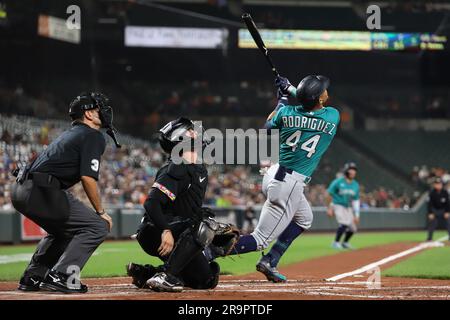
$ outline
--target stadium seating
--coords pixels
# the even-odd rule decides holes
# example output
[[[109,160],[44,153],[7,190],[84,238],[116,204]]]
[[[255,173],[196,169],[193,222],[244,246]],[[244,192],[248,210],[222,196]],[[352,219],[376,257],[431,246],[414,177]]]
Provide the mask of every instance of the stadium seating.
[[[358,130],[352,133],[352,137],[375,152],[398,169],[406,174],[410,174],[414,166],[426,164],[429,166],[437,166],[446,168],[449,166],[450,152],[448,145],[450,138],[450,132],[401,131],[366,131]]]
[[[358,152],[347,144],[342,138],[336,138],[328,151],[324,156],[319,168],[316,172],[314,178],[314,183],[322,183],[327,184],[335,177],[335,173],[341,170],[345,163],[349,161],[354,161],[358,166],[358,175],[357,180],[368,190],[372,190],[382,186],[395,191],[398,193],[404,193],[402,192],[412,193],[414,190],[411,184],[409,184],[398,178],[391,173],[363,154]]]
[[[109,145],[104,156],[100,182],[106,202],[131,206],[138,205],[148,192],[157,169],[164,159],[158,147],[147,141],[126,135],[119,135],[124,148],[120,150],[113,148],[109,138],[105,139]],[[386,189],[391,200],[405,193],[411,195],[414,190],[411,184],[400,179],[366,156],[358,152],[338,135],[328,151],[325,155],[308,188],[311,203],[315,206],[325,205],[326,187],[347,161],[355,161],[359,167],[358,179],[364,187],[364,192],[370,197],[374,196],[369,194],[382,189]],[[68,121],[49,121],[23,116],[17,116],[7,117],[0,114],[0,130],[2,137],[0,144],[0,154],[3,160],[1,171],[5,173],[2,180],[6,187],[10,180],[7,173],[17,162],[28,161],[43,149],[45,145],[55,138],[60,132],[68,127]],[[210,184],[208,190],[206,202],[211,205],[229,206],[236,205],[261,204],[264,200],[261,193],[261,177],[258,173],[259,166],[210,166]],[[373,202],[367,206],[391,205],[386,203]],[[84,194],[79,187],[73,190],[82,198]]]

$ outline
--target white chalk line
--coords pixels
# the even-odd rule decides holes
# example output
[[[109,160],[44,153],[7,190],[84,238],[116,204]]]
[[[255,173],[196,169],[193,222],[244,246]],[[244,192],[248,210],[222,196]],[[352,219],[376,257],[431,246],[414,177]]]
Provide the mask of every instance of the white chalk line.
[[[229,280],[225,281],[221,281],[217,287],[234,287],[238,288],[247,285],[254,285],[258,284],[267,287],[277,287],[281,285],[284,287],[301,286],[301,287],[312,286],[319,286],[324,285],[324,281],[316,282],[305,282],[294,280],[289,281],[281,284],[268,282],[267,280],[256,280],[258,281],[250,280]],[[88,287],[97,288],[107,287],[130,288],[137,288],[131,284],[120,283],[116,284],[92,285]],[[341,282],[326,283],[327,286],[348,285],[367,285],[366,281],[353,281],[355,282],[347,281]]]
[[[422,243],[412,248],[403,251],[393,255],[387,257],[380,260],[357,269],[352,271],[334,276],[330,278],[326,279],[326,281],[337,281],[341,279],[360,274],[371,270],[385,264],[416,252],[429,248],[435,247],[439,247],[443,246],[442,242],[447,240],[447,236],[446,236],[436,240],[438,241]]]
[[[28,262],[32,259],[33,253],[19,253],[21,254],[0,255],[0,264],[7,264],[19,262]],[[97,256],[102,254],[113,253],[122,252],[126,251],[125,249],[111,248],[108,248],[104,249],[100,249],[96,250],[93,254],[93,256]]]
[[[344,284],[355,284],[357,283],[343,282],[328,283],[326,286],[323,282],[301,288],[285,288],[285,284],[273,284],[279,287],[268,288],[264,287],[254,288],[249,287],[245,288],[240,285],[234,285],[234,289],[231,287],[226,287],[219,285],[215,290],[195,290],[189,289],[182,291],[185,293],[192,293],[197,294],[206,293],[208,294],[216,292],[240,293],[244,292],[251,293],[297,293],[302,295],[347,297],[373,299],[400,299],[398,298],[410,299],[419,298],[450,299],[450,293],[447,295],[424,295],[422,294],[404,295],[395,294],[391,295],[375,295],[372,293],[367,294],[355,293],[348,293],[345,291],[363,290],[367,291],[367,288],[343,287]],[[39,298],[48,299],[71,299],[80,298],[95,299],[97,298],[108,299],[108,297],[124,297],[132,295],[138,295],[137,299],[147,296],[150,294],[159,294],[148,290],[140,290],[133,288],[134,290],[126,292],[122,291],[118,292],[91,292],[87,294],[74,294],[68,295],[64,294],[40,292],[36,293],[25,293],[17,291],[0,291],[0,297],[22,296],[25,299],[35,299]],[[428,290],[433,289],[450,291],[450,286],[445,285],[443,286],[418,286],[396,287],[384,287],[375,290],[380,291],[419,290]],[[93,286],[94,289],[105,287],[111,287],[111,285]],[[129,289],[130,285],[120,284],[116,287],[122,287],[127,286]]]
[[[336,296],[371,299],[410,299],[419,298],[450,299],[450,295],[390,295],[375,295],[371,294],[367,295],[354,293],[347,293],[344,291],[365,290],[368,288],[342,287],[344,285],[356,286],[367,284],[363,281],[356,281],[328,282],[326,286],[323,282],[316,282],[305,280],[290,280],[286,283],[281,284],[269,283],[265,280],[241,280],[230,279],[223,281],[215,290],[192,290],[188,289],[183,291],[184,293],[217,292],[227,292],[272,293],[299,293],[303,295],[330,296]],[[110,292],[104,293],[100,292],[84,294],[73,294],[69,295],[54,293],[26,293],[15,291],[0,291],[0,296],[23,296],[23,298],[52,298],[56,299],[61,298],[69,299],[80,298],[87,298],[89,299],[127,296],[136,294],[143,296],[150,294],[157,294],[149,290],[138,290],[132,284],[120,284],[94,285],[91,288],[100,289],[104,287],[115,287],[125,289],[134,289],[133,291],[125,292]],[[400,257],[427,248],[441,246],[441,242],[448,238],[444,237],[435,242],[429,243],[424,243],[359,269],[361,270],[371,266],[368,270],[372,269],[375,263],[380,265],[399,258]],[[382,287],[377,290],[414,290],[421,289],[450,290],[450,286],[409,286],[405,287]],[[253,284],[260,284],[263,283],[263,287],[257,288],[244,288]],[[300,286],[300,288],[287,288],[285,287]],[[344,292],[334,292],[339,290]],[[109,297],[104,297],[106,293]],[[393,259],[386,262],[385,261],[389,259]],[[279,288],[280,285],[285,288]],[[363,271],[354,274],[365,272]]]
[[[298,293],[307,296],[324,296],[347,297],[354,298],[377,299],[415,299],[419,298],[434,299],[450,299],[450,295],[397,295],[378,295],[368,294],[368,295],[353,293],[323,291],[323,289],[312,290],[304,289],[280,289],[265,290],[257,289],[244,289],[232,291],[223,289],[217,289],[204,291],[202,290],[184,290],[180,295],[188,293],[198,294],[202,292],[206,292],[210,293],[215,292],[231,293],[235,292],[246,293]],[[137,298],[139,300],[139,296],[144,297],[149,295],[162,294],[147,290],[146,291],[130,292],[122,292],[112,293],[108,292],[106,297],[106,293],[76,294],[72,294],[68,295],[51,293],[47,294],[29,294],[31,293],[26,294],[19,292],[8,292],[6,296],[21,296],[25,299],[35,299],[39,298],[48,299],[74,299],[78,298],[91,299],[108,299],[111,297],[124,297],[139,294]],[[0,292],[0,296],[4,293]]]
[[[20,262],[25,262],[30,261],[31,258],[33,254],[31,253],[22,253],[22,254],[2,255],[0,255],[0,264],[6,264]]]

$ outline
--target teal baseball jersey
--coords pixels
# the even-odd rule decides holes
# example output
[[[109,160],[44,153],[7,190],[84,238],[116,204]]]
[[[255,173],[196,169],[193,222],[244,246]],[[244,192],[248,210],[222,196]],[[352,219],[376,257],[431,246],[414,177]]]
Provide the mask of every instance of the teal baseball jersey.
[[[359,192],[359,183],[355,180],[353,180],[349,183],[345,177],[341,177],[336,179],[332,181],[327,190],[333,199],[333,203],[347,207],[351,207],[354,200],[359,200],[360,197]]]
[[[313,111],[305,111],[302,106],[283,105],[271,120],[270,124],[271,128],[279,129],[280,139],[279,164],[284,166],[306,176],[311,177],[314,171],[319,163],[322,156],[328,148],[336,133],[340,118],[338,110],[332,107],[325,107],[319,110]]]

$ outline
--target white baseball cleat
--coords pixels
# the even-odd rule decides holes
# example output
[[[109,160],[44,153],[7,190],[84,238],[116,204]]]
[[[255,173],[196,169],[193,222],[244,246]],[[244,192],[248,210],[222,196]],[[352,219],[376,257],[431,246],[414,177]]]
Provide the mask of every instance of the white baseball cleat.
[[[355,248],[347,242],[343,242],[341,246],[342,246],[343,249],[347,249],[352,250]]]
[[[340,250],[343,249],[342,245],[338,242],[334,241],[332,244],[332,248]]]

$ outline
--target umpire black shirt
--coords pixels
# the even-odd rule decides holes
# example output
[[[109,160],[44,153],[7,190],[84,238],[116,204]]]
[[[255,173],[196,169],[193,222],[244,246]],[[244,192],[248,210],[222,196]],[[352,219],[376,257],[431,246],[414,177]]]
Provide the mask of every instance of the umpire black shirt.
[[[440,211],[444,210],[446,212],[450,212],[450,206],[449,195],[447,191],[448,190],[443,189],[440,191],[435,190],[437,189],[432,189],[429,194],[428,210],[429,214],[435,211]]]
[[[47,147],[37,158],[31,166],[30,172],[36,172],[47,173],[57,178],[61,183],[63,189],[69,188],[80,181],[82,176],[89,176],[97,180],[99,173],[101,156],[104,152],[106,146],[106,142],[102,133],[98,130],[94,129],[83,123],[78,122],[74,122],[73,126],[68,130],[64,132]]]

